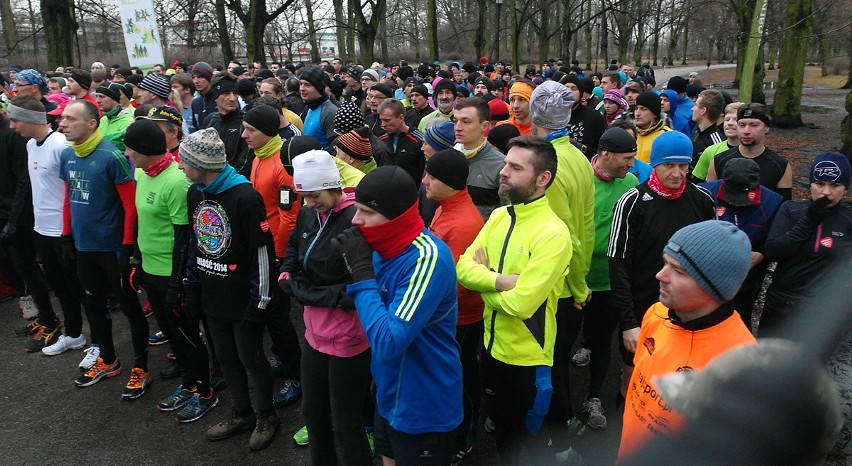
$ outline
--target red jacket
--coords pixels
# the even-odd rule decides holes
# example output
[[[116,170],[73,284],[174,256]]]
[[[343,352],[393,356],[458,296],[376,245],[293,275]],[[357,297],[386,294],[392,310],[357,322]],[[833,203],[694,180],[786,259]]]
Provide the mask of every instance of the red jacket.
[[[436,236],[447,244],[453,253],[455,262],[458,262],[459,258],[472,243],[484,225],[482,217],[473,202],[466,188],[455,195],[441,201],[432,221],[430,229]],[[478,322],[483,319],[484,304],[479,293],[458,285],[458,300],[459,308],[457,325],[467,325]]]
[[[262,160],[255,157],[252,163],[251,182],[256,191],[260,194],[264,202],[267,218],[274,241],[276,259],[285,257],[290,234],[295,227],[301,204],[298,200],[293,184],[292,176],[287,173],[283,166],[278,153]]]

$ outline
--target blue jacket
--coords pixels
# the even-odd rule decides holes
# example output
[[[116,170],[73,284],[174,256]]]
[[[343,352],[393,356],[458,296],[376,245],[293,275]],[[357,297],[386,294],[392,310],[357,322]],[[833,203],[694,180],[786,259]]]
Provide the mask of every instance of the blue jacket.
[[[724,200],[724,192],[720,193],[724,185],[723,179],[699,184],[710,192],[713,197],[718,220],[726,221],[734,224],[749,237],[753,251],[762,252],[763,246],[766,241],[771,225],[780,206],[783,202],[783,198],[778,194],[764,186],[760,186],[760,199],[753,201],[752,205],[743,207],[733,206]]]
[[[668,97],[670,104],[670,110],[668,114],[671,120],[672,126],[673,129],[682,133],[688,136],[691,136],[691,130],[690,126],[691,116],[691,109],[689,118],[682,113],[677,111],[680,105],[678,99],[678,94],[672,90],[666,90],[662,92]]]
[[[425,229],[402,253],[386,261],[374,252],[373,259],[375,278],[347,285],[347,293],[352,297],[372,349],[371,369],[375,381],[378,413],[396,430],[409,434],[451,431],[462,422],[462,380],[459,348],[455,336],[458,309],[457,302],[457,286],[454,258],[449,248]]]

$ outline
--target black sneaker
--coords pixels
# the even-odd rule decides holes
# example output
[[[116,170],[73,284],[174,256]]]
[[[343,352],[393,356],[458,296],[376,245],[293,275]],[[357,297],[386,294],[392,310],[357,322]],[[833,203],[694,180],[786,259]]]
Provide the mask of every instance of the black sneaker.
[[[273,411],[257,415],[257,420],[255,428],[249,440],[249,448],[254,451],[262,450],[269,446],[273,440],[278,428],[280,424],[280,419]]]
[[[183,423],[189,423],[201,418],[208,412],[217,406],[218,402],[218,399],[211,390],[209,397],[202,397],[199,393],[195,393],[193,397],[188,402],[175,416],[177,421]]]
[[[42,326],[37,318],[27,323],[25,326],[19,328],[14,331],[14,334],[18,336],[31,336],[36,335],[43,326]]]
[[[25,347],[24,350],[29,353],[39,352],[46,347],[53,345],[58,339],[61,334],[60,332],[61,326],[58,325],[51,329],[44,326],[41,326],[32,339]]]
[[[178,386],[176,390],[171,394],[158,403],[157,408],[159,411],[168,412],[174,411],[184,407],[195,394],[197,392],[184,389],[183,386]]]
[[[238,417],[233,411],[231,417],[216,424],[208,429],[206,433],[206,438],[210,441],[216,441],[223,440],[239,432],[254,429],[256,422],[256,417],[254,413],[247,417]]]

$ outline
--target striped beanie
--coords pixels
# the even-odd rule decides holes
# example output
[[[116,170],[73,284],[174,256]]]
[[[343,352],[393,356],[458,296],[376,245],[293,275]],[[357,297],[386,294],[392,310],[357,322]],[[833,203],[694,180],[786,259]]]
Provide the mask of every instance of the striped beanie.
[[[368,161],[372,156],[372,149],[370,139],[370,130],[366,127],[361,127],[339,136],[336,143],[338,148],[351,157],[360,161]]]
[[[446,121],[439,124],[433,125],[426,129],[424,136],[425,141],[434,149],[437,151],[454,148],[455,144],[455,126],[453,122],[449,121]]]
[[[138,86],[139,88],[150,92],[163,100],[168,100],[171,91],[169,81],[166,77],[157,73],[152,72],[145,76]]]
[[[194,64],[190,72],[191,76],[196,76],[205,79],[209,81],[212,80],[213,74],[213,69],[208,63],[204,62],[199,62]]]

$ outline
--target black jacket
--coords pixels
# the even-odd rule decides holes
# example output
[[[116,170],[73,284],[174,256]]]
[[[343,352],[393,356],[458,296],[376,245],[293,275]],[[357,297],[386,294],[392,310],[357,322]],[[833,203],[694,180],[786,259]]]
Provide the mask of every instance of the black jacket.
[[[288,272],[292,278],[285,283],[289,284],[291,294],[302,304],[323,307],[339,307],[343,299],[350,302],[345,308],[352,308],[351,299],[345,296],[345,286],[351,282],[351,278],[340,253],[331,243],[332,239],[350,227],[355,213],[355,205],[351,205],[337,212],[331,211],[323,228],[320,228],[320,220],[316,209],[303,206],[299,213],[296,226],[290,237],[286,255],[281,268],[281,272]]]
[[[27,139],[19,135],[9,127],[9,119],[0,116],[0,230],[9,222],[16,226],[18,230],[23,232],[32,229],[33,219],[32,193],[28,171],[27,152],[26,147]]]
[[[203,128],[207,128],[211,127],[215,129],[224,143],[226,151],[228,163],[236,169],[241,174],[248,178],[250,177],[251,166],[254,155],[248,149],[247,143],[242,139],[241,134],[243,129],[242,125],[244,113],[240,108],[224,116],[217,112],[213,113],[206,118],[204,122]]]

